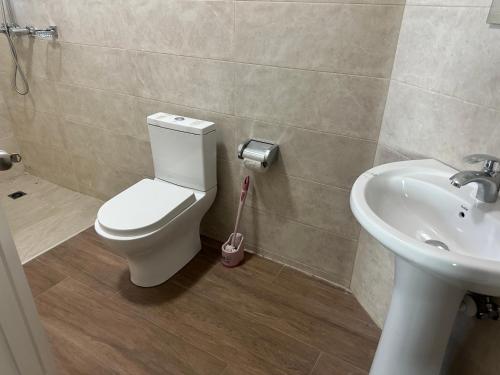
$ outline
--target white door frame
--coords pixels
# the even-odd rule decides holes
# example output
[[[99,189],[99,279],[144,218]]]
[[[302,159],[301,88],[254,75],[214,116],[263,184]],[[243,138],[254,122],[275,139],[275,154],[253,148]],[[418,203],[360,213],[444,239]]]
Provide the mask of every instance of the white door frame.
[[[29,286],[25,275],[3,210],[0,205],[0,375],[55,375],[55,367],[51,351],[39,318]]]

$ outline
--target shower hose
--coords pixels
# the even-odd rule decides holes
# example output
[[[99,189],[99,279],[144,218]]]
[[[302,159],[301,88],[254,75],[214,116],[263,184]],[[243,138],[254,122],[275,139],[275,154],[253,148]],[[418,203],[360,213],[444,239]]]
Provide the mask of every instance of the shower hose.
[[[7,21],[7,15],[5,7],[5,0],[0,0],[3,22],[5,29],[5,34],[8,41],[9,46],[13,61],[15,66],[12,78],[12,85],[18,94],[23,95],[28,94],[29,90],[29,85],[22,68],[19,63],[18,58],[17,52],[14,44],[12,36],[10,33],[9,25]],[[21,79],[22,83],[22,88],[19,88],[18,83],[18,75]],[[12,15],[10,12],[9,14],[12,19]]]

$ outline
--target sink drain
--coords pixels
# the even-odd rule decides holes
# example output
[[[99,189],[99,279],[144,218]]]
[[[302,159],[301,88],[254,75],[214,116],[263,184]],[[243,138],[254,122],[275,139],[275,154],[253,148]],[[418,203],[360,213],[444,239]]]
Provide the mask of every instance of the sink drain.
[[[436,247],[442,250],[450,251],[447,245],[444,243],[438,240],[426,240],[425,243],[432,246]]]

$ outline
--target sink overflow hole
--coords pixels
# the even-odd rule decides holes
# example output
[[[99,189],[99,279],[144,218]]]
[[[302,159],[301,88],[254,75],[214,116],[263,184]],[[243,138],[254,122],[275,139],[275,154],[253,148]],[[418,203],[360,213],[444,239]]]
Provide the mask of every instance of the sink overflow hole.
[[[15,199],[14,200],[26,195],[28,194],[22,191],[17,191],[8,195],[11,199]]]
[[[460,213],[459,211],[459,216],[460,218],[464,218],[465,216],[465,214],[462,210]]]
[[[438,248],[442,250],[444,250],[449,251],[449,250],[448,246],[444,243],[440,241],[436,240],[426,240],[425,243]]]

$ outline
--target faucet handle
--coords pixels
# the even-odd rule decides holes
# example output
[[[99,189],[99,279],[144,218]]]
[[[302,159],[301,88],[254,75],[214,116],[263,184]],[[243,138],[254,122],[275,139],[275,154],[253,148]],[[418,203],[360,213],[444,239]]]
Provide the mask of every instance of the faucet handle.
[[[464,162],[468,163],[469,164],[473,164],[481,162],[484,162],[483,171],[491,174],[495,172],[495,168],[498,163],[500,163],[500,158],[491,155],[485,154],[473,154],[467,156],[463,158]]]

